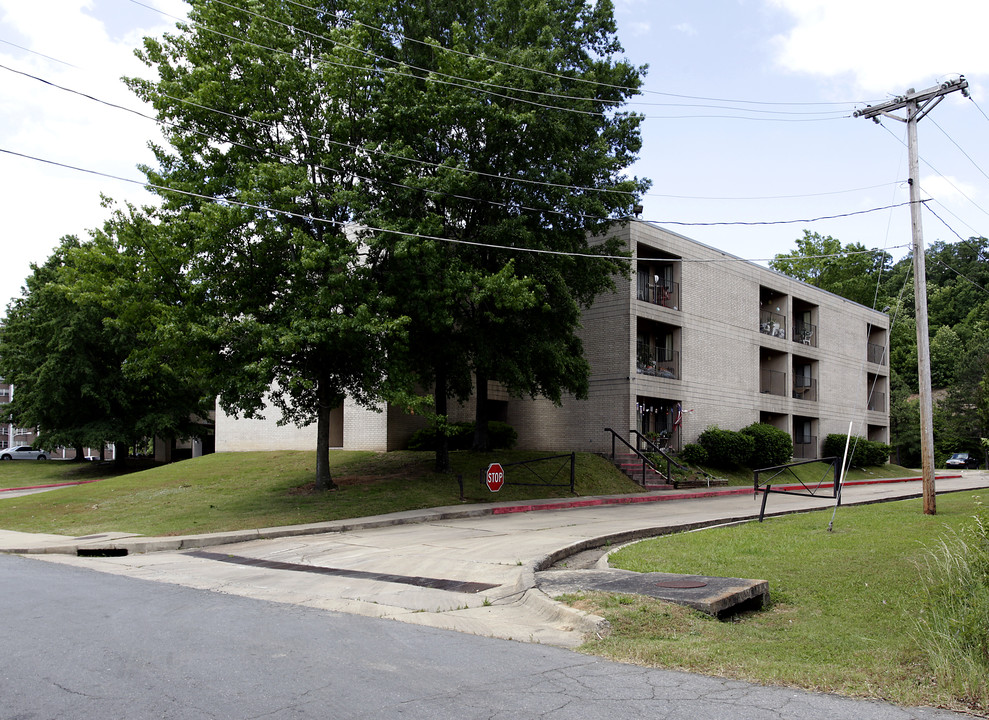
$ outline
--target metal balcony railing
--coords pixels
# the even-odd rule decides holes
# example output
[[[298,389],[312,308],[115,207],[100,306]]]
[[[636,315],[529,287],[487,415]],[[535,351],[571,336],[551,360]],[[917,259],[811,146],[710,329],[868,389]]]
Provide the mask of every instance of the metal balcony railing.
[[[786,316],[780,314],[767,311],[760,311],[760,331],[761,333],[785,339],[786,335]]]
[[[679,356],[679,351],[669,351],[662,347],[650,348],[648,344],[639,342],[637,346],[637,373],[671,379],[680,379]]]
[[[816,379],[800,375],[794,375],[792,393],[793,398],[811,401],[817,401],[818,397]]]
[[[675,282],[664,282],[656,284],[650,283],[644,286],[639,287],[637,293],[637,299],[645,302],[676,310],[680,309],[680,297],[679,284]]]
[[[817,326],[811,323],[795,322],[793,328],[793,341],[813,347],[818,347],[817,330]]]
[[[766,394],[770,394],[782,396],[787,396],[787,388],[786,373],[767,369],[760,369],[760,392]]]
[[[872,343],[868,343],[868,362],[880,365],[887,365],[885,346]]]

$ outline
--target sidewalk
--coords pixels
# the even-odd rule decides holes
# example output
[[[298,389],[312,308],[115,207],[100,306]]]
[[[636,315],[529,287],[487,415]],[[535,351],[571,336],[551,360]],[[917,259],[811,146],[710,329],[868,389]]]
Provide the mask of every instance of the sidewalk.
[[[560,508],[561,500],[448,507],[302,526],[169,538],[148,538],[117,533],[75,538],[0,531],[0,549],[50,561],[142,579],[346,613],[366,615],[481,635],[572,647],[603,628],[602,619],[555,602],[538,588],[538,573],[559,560],[592,548],[613,547],[640,538],[757,518],[761,503],[748,488],[714,491],[652,493],[650,499],[629,504],[628,497],[576,498]],[[850,486],[843,490],[843,506],[921,496],[920,480]],[[771,495],[766,516],[832,508],[835,499]],[[989,472],[970,472],[937,480],[938,494],[989,488]],[[103,552],[117,557],[78,557],[77,551]]]
[[[630,505],[739,496],[752,496],[754,490],[749,485],[724,488],[656,491],[632,495],[592,496],[569,499],[550,499],[521,502],[499,502],[439,507],[343,520],[279,527],[240,530],[217,533],[161,537],[147,537],[130,533],[110,532],[77,537],[0,530],[0,552],[18,554],[127,554],[185,550],[217,546],[262,539],[271,539],[339,532],[348,532],[403,525],[541,511],[620,505]],[[919,496],[920,478],[910,477],[846,482],[844,493],[857,486],[890,486],[891,497]],[[5,493],[38,492],[81,483],[64,483],[21,488],[0,489],[0,497]],[[936,476],[937,492],[952,491],[947,487],[942,488],[942,483],[973,476],[955,473]],[[832,483],[824,483],[817,489],[826,505],[833,504],[833,499],[822,495],[831,491]],[[800,490],[800,485],[780,484],[774,488]],[[912,494],[902,494],[902,488],[918,489]],[[767,516],[775,514],[767,509]]]

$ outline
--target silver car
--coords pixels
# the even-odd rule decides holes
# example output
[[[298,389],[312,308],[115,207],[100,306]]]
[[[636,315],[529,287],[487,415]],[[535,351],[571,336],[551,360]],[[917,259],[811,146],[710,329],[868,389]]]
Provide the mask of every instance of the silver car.
[[[48,460],[48,453],[43,450],[34,449],[30,445],[11,448],[0,451],[0,460],[6,461],[7,460],[27,459],[34,460]]]

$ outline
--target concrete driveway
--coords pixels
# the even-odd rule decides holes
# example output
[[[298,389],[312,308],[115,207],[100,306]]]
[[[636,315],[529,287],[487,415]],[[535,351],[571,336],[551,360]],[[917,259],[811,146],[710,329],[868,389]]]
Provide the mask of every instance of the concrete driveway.
[[[750,491],[743,494],[735,492],[655,494],[646,502],[619,505],[615,498],[580,498],[571,502],[584,507],[561,507],[558,500],[519,507],[506,504],[442,508],[315,525],[176,538],[147,538],[118,533],[72,538],[0,531],[0,551],[27,553],[46,560],[116,574],[278,602],[396,620],[481,635],[568,647],[579,645],[587,634],[600,631],[603,620],[557,603],[537,587],[536,573],[558,560],[591,548],[612,547],[637,538],[756,518],[760,505]],[[843,493],[843,505],[921,496],[921,482],[913,481],[847,486]],[[833,508],[834,499],[773,495],[769,500],[767,515]],[[939,493],[989,488],[989,472],[970,471],[936,481]],[[79,557],[78,553],[120,554],[116,557]],[[830,513],[822,513],[822,528],[830,519]]]

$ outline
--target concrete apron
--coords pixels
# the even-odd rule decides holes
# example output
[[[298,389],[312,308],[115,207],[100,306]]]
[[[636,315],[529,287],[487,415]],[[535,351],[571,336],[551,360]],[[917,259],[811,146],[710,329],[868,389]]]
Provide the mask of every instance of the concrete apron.
[[[607,632],[604,619],[557,603],[536,587],[536,572],[580,551],[678,531],[758,518],[760,501],[747,494],[629,505],[610,505],[475,517],[426,519],[409,524],[215,545],[204,550],[152,552],[115,557],[84,557],[41,553],[35,558],[137,578],[346,613],[379,617],[480,635],[574,648],[590,634]],[[920,482],[848,487],[843,494],[844,506],[920,496]],[[767,516],[833,508],[834,499],[771,495]],[[989,473],[975,473],[937,482],[938,493],[972,490],[989,487]],[[822,532],[830,519],[829,512],[821,514]]]

